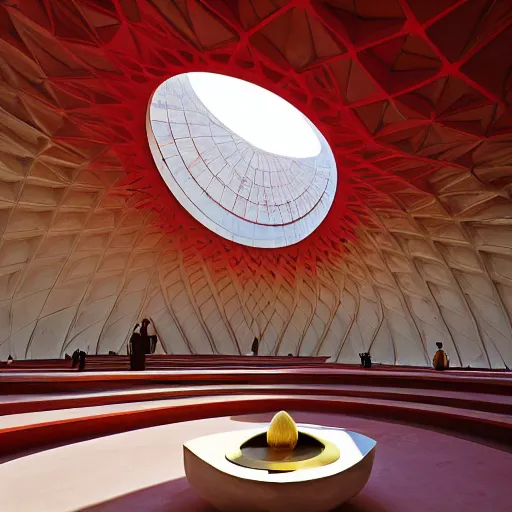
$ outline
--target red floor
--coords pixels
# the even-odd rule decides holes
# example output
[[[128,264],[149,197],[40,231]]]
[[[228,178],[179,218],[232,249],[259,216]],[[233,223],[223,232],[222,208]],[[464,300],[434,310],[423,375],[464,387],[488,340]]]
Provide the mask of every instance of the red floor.
[[[197,497],[184,478],[182,459],[182,443],[188,439],[229,429],[248,428],[248,422],[268,420],[268,415],[209,419],[150,428],[97,439],[36,453],[0,465],[1,512],[172,512],[207,511],[212,510]],[[511,453],[429,430],[397,424],[338,415],[295,413],[296,421],[346,427],[372,437],[378,441],[376,460],[371,479],[364,491],[340,510],[347,512],[438,512],[474,511],[509,512],[511,508],[510,487]]]

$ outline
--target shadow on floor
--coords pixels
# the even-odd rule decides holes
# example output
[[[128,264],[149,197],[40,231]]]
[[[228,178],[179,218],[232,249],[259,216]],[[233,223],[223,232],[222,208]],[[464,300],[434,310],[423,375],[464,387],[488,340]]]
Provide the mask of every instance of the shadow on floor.
[[[216,512],[211,506],[199,497],[189,485],[186,478],[184,477],[177,479],[168,481],[151,487],[140,489],[129,494],[123,495],[87,508],[78,509],[74,512],[142,512],[146,510],[153,512]]]
[[[372,499],[361,494],[348,503],[347,503],[336,509],[332,512],[391,512],[386,508],[384,507],[376,501]]]
[[[87,508],[79,508],[74,512],[141,512],[147,510],[154,512],[215,512],[215,509],[199,497],[189,485],[186,478],[180,478],[157,485],[139,490],[129,494],[123,495]],[[376,501],[361,494],[350,502],[338,508],[334,512],[390,512]]]
[[[150,487],[141,489],[86,508],[82,508],[74,512],[141,512],[147,510],[154,512],[215,512],[215,509],[199,497],[193,489],[188,484],[186,477],[182,477]],[[390,510],[381,505],[377,500],[367,495],[363,492],[348,503],[338,508],[334,512],[390,512]],[[230,417],[234,421],[249,423],[265,423],[270,421],[275,413],[264,413]],[[299,422],[311,422],[311,413],[292,412],[294,417]],[[340,421],[339,415],[331,418],[327,414],[322,423],[335,425]]]

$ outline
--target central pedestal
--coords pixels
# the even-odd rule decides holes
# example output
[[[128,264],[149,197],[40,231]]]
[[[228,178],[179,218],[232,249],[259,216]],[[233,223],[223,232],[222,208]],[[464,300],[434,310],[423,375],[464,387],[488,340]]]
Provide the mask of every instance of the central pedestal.
[[[313,437],[317,436],[339,448],[340,456],[335,462],[311,469],[302,469],[294,471],[271,471],[243,467],[226,459],[226,451],[235,446],[242,446],[247,439],[266,432],[266,427],[256,429],[228,432],[198,438],[184,444],[184,458],[186,475],[190,484],[202,497],[221,512],[281,512],[285,511],[304,512],[328,512],[355,496],[363,489],[369,478],[373,463],[376,442],[366,436],[341,429],[319,427],[312,425],[300,425],[300,431]]]

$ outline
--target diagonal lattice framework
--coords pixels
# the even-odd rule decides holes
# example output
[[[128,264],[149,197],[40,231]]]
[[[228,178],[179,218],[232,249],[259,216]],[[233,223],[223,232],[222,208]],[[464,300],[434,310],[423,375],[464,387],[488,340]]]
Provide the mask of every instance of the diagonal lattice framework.
[[[0,6],[0,357],[56,357],[79,346],[95,351],[122,350],[133,323],[144,313],[155,320],[165,351],[179,353],[246,353],[253,335],[262,336],[263,353],[327,354],[340,361],[356,361],[358,352],[370,349],[376,361],[399,364],[428,364],[436,341],[443,340],[454,364],[501,368],[512,363],[512,232],[511,228],[512,136],[512,7],[508,1],[457,0],[322,0],[226,0],[2,0]],[[316,124],[332,147],[338,165],[338,191],[328,217],[312,235],[297,245],[274,250],[252,249],[227,242],[197,223],[178,205],[161,180],[151,158],[145,131],[146,110],[151,93],[168,77],[190,71],[208,71],[231,75],[259,84],[291,102]]]

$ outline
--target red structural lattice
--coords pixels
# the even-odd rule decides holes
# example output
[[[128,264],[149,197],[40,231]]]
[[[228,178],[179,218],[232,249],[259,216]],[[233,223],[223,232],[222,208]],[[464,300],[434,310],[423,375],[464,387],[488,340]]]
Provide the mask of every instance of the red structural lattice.
[[[226,261],[242,284],[260,274],[271,289],[278,277],[292,284],[299,273],[314,279],[320,266],[326,277],[344,266],[354,279],[379,284],[379,271],[389,273],[383,286],[397,289],[403,306],[416,291],[413,277],[405,284],[402,273],[418,273],[428,282],[443,280],[461,293],[461,302],[478,316],[460,279],[460,272],[480,273],[495,284],[491,294],[510,328],[510,292],[501,290],[511,279],[495,258],[511,251],[500,227],[511,217],[512,149],[512,3],[508,0],[182,0],[4,0],[0,2],[0,71],[6,90],[23,92],[23,102],[12,92],[3,94],[0,104],[24,122],[43,130],[59,149],[48,147],[27,128],[23,144],[46,158],[46,166],[65,172],[70,162],[88,159],[87,168],[111,185],[110,200],[157,213],[152,223],[173,235],[174,244],[199,252],[215,271],[216,262]],[[258,250],[230,243],[198,224],[180,207],[161,179],[151,157],[146,136],[146,108],[152,92],[166,78],[189,71],[210,71],[238,77],[261,85],[291,102],[317,125],[331,145],[338,164],[338,193],[325,222],[308,238],[296,245],[275,250]],[[428,258],[442,267],[429,275]],[[436,304],[443,300],[431,290],[425,292]],[[474,246],[502,248],[482,254]],[[484,336],[477,319],[472,326]],[[487,223],[483,235],[478,223]]]
[[[477,181],[494,190],[509,180],[495,160],[510,150],[511,111],[507,107],[511,98],[512,8],[508,1],[399,0],[375,1],[198,1],[174,2],[166,0],[62,1],[4,1],[2,20],[4,41],[39,67],[39,94],[67,113],[68,124],[55,136],[87,148],[90,139],[107,145],[129,173],[120,185],[129,194],[136,190],[138,206],[161,211],[166,228],[192,230],[199,244],[215,243],[237,254],[246,249],[216,239],[179,208],[158,175],[149,155],[145,132],[146,105],[152,92],[164,79],[182,72],[206,70],[243,78],[274,91],[298,107],[317,124],[335,150],[339,171],[339,189],[335,205],[323,226],[301,246],[278,251],[292,256],[305,247],[319,253],[339,252],[339,240],[351,236],[360,222],[372,226],[370,211],[387,209],[401,211],[428,203],[436,194],[431,182],[443,169],[445,173],[471,173]],[[447,209],[456,216],[469,206],[452,204]],[[429,204],[429,209],[443,207],[442,201]]]

